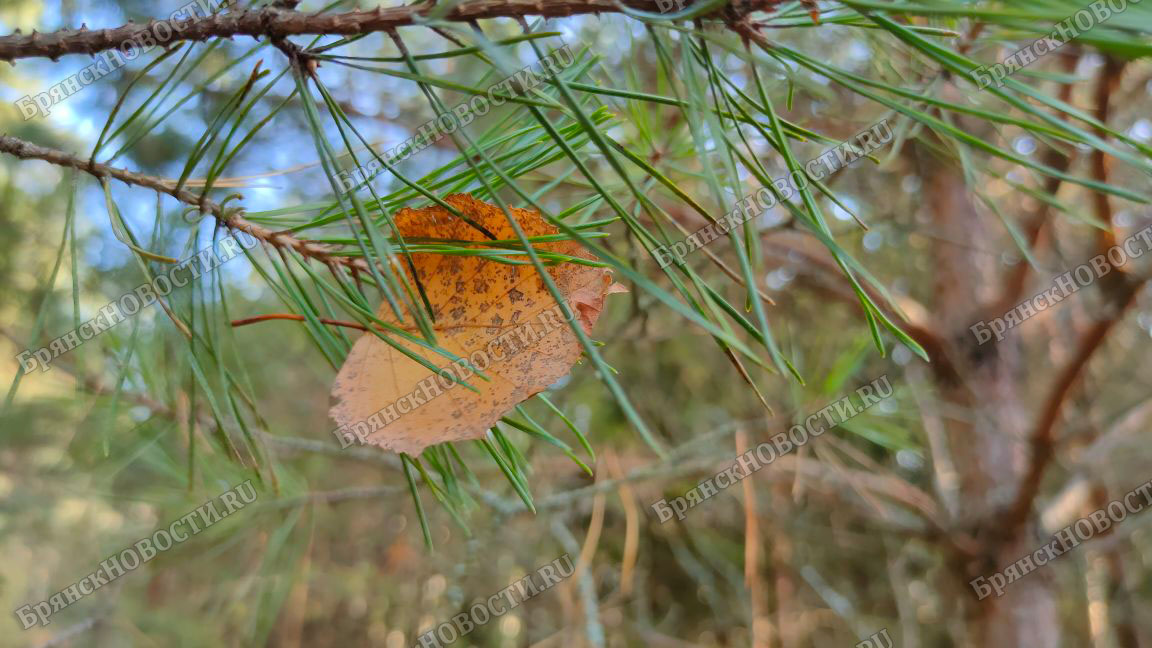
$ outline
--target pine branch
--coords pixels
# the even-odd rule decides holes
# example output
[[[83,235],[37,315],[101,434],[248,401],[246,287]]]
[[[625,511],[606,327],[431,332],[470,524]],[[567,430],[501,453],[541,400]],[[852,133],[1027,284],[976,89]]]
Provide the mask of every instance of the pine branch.
[[[339,265],[358,271],[369,272],[369,267],[363,259],[333,255],[333,250],[327,246],[297,238],[291,234],[272,230],[246,220],[239,209],[228,209],[202,195],[197,195],[164,179],[90,161],[86,161],[62,151],[39,146],[15,137],[0,134],[0,151],[24,160],[36,159],[88,173],[98,178],[114,178],[128,184],[152,189],[171,196],[206,213],[212,214],[220,224],[231,229],[242,231],[276,248],[292,251],[330,266]]]
[[[194,41],[241,36],[282,38],[294,35],[352,35],[389,30],[423,23],[425,15],[434,5],[423,4],[323,15],[269,8],[220,14],[180,22],[181,27],[168,42]],[[11,62],[21,58],[46,57],[54,60],[63,55],[96,53],[117,48],[130,39],[150,34],[154,21],[143,24],[132,23],[114,28],[97,30],[67,29],[49,33],[14,34],[0,38],[0,60]],[[655,0],[629,0],[624,3],[611,0],[473,0],[461,4],[446,12],[440,21],[467,23],[481,19],[538,17],[549,18],[591,14],[622,13],[623,7],[657,14],[666,3]],[[720,8],[741,15],[773,8],[781,0],[749,0]]]
[[[1105,301],[1103,315],[1082,334],[1076,345],[1076,353],[1058,376],[1040,412],[1037,424],[1029,439],[1030,457],[1015,499],[1004,513],[1006,522],[1020,524],[1027,520],[1032,505],[1039,492],[1042,478],[1054,452],[1054,436],[1061,412],[1071,390],[1080,380],[1087,364],[1136,299],[1147,278],[1134,276],[1120,268],[1116,268],[1100,282]],[[1095,94],[1097,119],[1106,124],[1111,108],[1111,99],[1119,82],[1124,64],[1108,56],[1098,76]],[[1096,238],[1097,252],[1106,255],[1110,247],[1116,245],[1112,206],[1105,192],[1095,191],[1092,196],[1096,218],[1106,228],[1099,231]],[[1092,154],[1093,177],[1102,184],[1109,182],[1109,161],[1101,150]]]
[[[1003,528],[1013,529],[1031,519],[1029,512],[1035,499],[1039,494],[1042,478],[1054,454],[1055,431],[1065,404],[1072,389],[1082,378],[1085,367],[1135,300],[1144,281],[1127,281],[1123,293],[1112,306],[1113,314],[1097,321],[1083,333],[1077,345],[1075,354],[1059,374],[1041,409],[1038,422],[1029,439],[1029,461],[1014,501],[1002,513]]]

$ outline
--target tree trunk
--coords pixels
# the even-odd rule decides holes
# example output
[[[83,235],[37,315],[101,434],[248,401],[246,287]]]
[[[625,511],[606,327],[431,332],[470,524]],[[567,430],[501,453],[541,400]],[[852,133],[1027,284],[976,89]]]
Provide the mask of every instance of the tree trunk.
[[[1046,574],[1035,572],[1011,585],[1000,598],[994,595],[979,602],[968,581],[1001,570],[1043,544],[1029,532],[1033,524],[1025,522],[1008,529],[997,528],[998,514],[1011,502],[1022,477],[1027,447],[1026,411],[1022,410],[1019,331],[1012,331],[1004,340],[978,345],[969,327],[976,322],[1002,313],[983,313],[980,305],[996,303],[1004,272],[999,257],[987,251],[998,249],[999,225],[982,219],[973,204],[962,171],[953,161],[942,159],[920,147],[916,154],[927,180],[924,222],[930,223],[934,238],[935,282],[934,323],[946,336],[944,351],[950,362],[939,364],[934,375],[952,464],[956,471],[955,483],[941,484],[954,528],[975,538],[978,557],[962,554],[954,556],[954,587],[961,600],[967,601],[965,645],[975,648],[1055,648],[1061,645],[1056,597]]]

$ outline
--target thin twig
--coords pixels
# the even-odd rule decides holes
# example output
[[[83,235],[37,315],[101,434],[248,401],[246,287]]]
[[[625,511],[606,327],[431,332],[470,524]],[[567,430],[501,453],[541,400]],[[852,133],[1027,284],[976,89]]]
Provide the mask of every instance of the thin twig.
[[[233,320],[230,322],[232,327],[240,327],[260,322],[277,320],[300,321],[307,321],[306,316],[287,313],[274,313],[272,314],[264,314]],[[355,329],[367,332],[370,328],[359,323],[323,318],[316,318],[319,322],[330,325]],[[384,328],[378,326],[378,330],[384,331]]]
[[[220,224],[231,229],[242,231],[277,249],[293,251],[305,257],[315,259],[326,264],[333,263],[368,272],[368,265],[362,258],[336,256],[333,249],[327,246],[297,238],[290,233],[274,231],[246,220],[242,215],[242,210],[226,209],[204,196],[197,195],[160,178],[81,159],[62,151],[40,146],[12,136],[0,135],[0,151],[24,160],[40,160],[63,167],[76,169],[98,178],[113,178],[131,185],[148,188],[168,195],[214,216]]]
[[[585,633],[589,645],[595,648],[603,648],[605,644],[605,635],[603,627],[600,621],[599,606],[594,579],[588,565],[580,564],[577,568],[576,576],[581,600],[585,614]],[[552,520],[551,528],[554,536],[569,554],[580,553],[581,548],[577,540],[561,519],[557,517]]]

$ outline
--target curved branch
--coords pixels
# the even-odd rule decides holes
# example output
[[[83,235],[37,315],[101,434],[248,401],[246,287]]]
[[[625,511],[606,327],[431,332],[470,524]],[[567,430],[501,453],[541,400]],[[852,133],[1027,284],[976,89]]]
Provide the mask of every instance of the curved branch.
[[[273,8],[241,11],[176,22],[181,26],[169,41],[203,41],[214,38],[308,35],[355,35],[421,24],[434,5],[422,4],[334,14],[312,14]],[[150,32],[155,21],[144,24],[129,24],[114,28],[97,30],[67,29],[49,33],[15,34],[0,38],[0,60],[11,62],[20,58],[45,57],[54,59],[67,54],[93,54],[119,47],[127,41]],[[473,0],[457,5],[440,17],[441,21],[466,23],[482,19],[537,16],[542,18],[563,17],[586,14],[621,13],[627,8],[655,13],[660,12],[662,3],[657,0],[629,0],[625,3],[614,0]],[[773,8],[781,0],[752,0],[741,4],[738,12],[742,14]]]
[[[1083,333],[1077,345],[1076,353],[1062,372],[1058,375],[1051,392],[1042,409],[1035,428],[1029,440],[1030,458],[1015,499],[1005,511],[1005,521],[1007,528],[1023,523],[1040,488],[1040,482],[1054,452],[1053,443],[1054,431],[1067,396],[1080,378],[1087,363],[1134,301],[1146,279],[1135,277],[1117,267],[1101,284],[1105,299],[1105,314]],[[1098,78],[1095,95],[1097,119],[1107,120],[1110,109],[1110,99],[1118,84],[1124,63],[1107,56]],[[1097,234],[1096,245],[1098,252],[1105,253],[1116,243],[1112,211],[1108,197],[1104,192],[1096,191],[1093,195],[1096,218],[1106,228]],[[1103,152],[1097,151],[1092,156],[1093,178],[1103,185],[1108,183],[1108,161]]]
[[[1052,389],[1043,406],[1036,426],[1029,439],[1029,462],[1014,502],[1004,511],[1005,528],[1014,528],[1028,519],[1027,513],[1039,491],[1041,480],[1054,452],[1053,443],[1054,431],[1067,396],[1082,376],[1084,368],[1135,299],[1143,281],[1129,281],[1124,294],[1115,305],[1116,311],[1113,316],[1097,321],[1083,334],[1073,357],[1059,374]]]
[[[357,271],[370,272],[369,266],[363,259],[333,255],[331,247],[297,238],[289,233],[274,231],[246,220],[239,211],[230,209],[226,210],[212,200],[181,188],[163,179],[82,159],[59,150],[39,146],[15,137],[0,134],[0,151],[24,160],[35,159],[88,173],[98,178],[113,178],[132,185],[148,188],[171,196],[182,202],[196,207],[207,213],[211,213],[221,225],[244,232],[271,246],[296,252],[302,256],[317,260],[329,266],[338,265]]]

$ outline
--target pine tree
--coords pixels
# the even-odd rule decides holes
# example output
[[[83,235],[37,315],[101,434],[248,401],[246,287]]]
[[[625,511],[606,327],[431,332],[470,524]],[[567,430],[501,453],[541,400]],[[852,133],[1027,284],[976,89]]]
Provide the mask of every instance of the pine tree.
[[[403,607],[382,623],[405,633],[374,637],[332,592],[308,594],[311,564],[335,570],[357,541],[329,529],[388,536],[388,572],[411,576],[405,555],[475,595],[509,580],[508,565],[478,554],[511,555],[519,576],[559,555],[601,558],[575,568],[577,619],[555,611],[550,628],[592,645],[633,645],[666,635],[719,645],[846,646],[890,633],[925,646],[1137,645],[1152,631],[1135,616],[1145,596],[1123,573],[1141,566],[1134,522],[1095,520],[1084,563],[1028,567],[1056,532],[1148,483],[1139,468],[1101,458],[1130,443],[1147,417],[1146,315],[1136,317],[1150,272],[1139,257],[1152,246],[1145,209],[1152,158],[1146,115],[1152,9],[1143,3],[1022,0],[1010,3],[729,0],[469,0],[373,8],[283,0],[266,5],[196,0],[165,16],[126,1],[120,26],[90,28],[86,11],[67,9],[56,24],[18,3],[0,13],[3,24],[41,25],[0,38],[10,95],[0,139],[4,174],[0,274],[14,290],[0,302],[16,371],[1,412],[17,533],[32,538],[70,493],[98,492],[100,516],[143,500],[154,518],[22,578],[13,607],[50,598],[120,546],[247,482],[259,501],[186,546],[156,553],[146,593],[122,583],[27,633],[115,642],[118,619],[134,619],[146,635],[209,645],[335,645],[402,644],[466,608],[470,598]],[[427,276],[414,272],[418,255],[531,267],[583,356],[570,377],[514,406],[479,440],[436,443],[417,455],[362,445],[326,417],[329,385],[362,334],[433,372],[461,359],[445,342]],[[631,292],[610,300],[592,332],[551,271],[573,265],[604,269]],[[408,209],[441,214],[469,239],[403,235]],[[396,533],[376,508],[367,525],[334,516],[326,505],[363,502],[413,524]],[[506,220],[508,237],[460,207],[458,193],[489,203]],[[164,608],[183,586],[168,570],[218,599]],[[521,553],[479,538],[549,536]],[[381,598],[398,606],[422,591],[414,576]],[[504,646],[496,629],[476,627],[468,642]],[[535,211],[553,234],[532,234],[523,210]],[[474,365],[453,389],[492,379]],[[226,612],[206,627],[190,620],[209,607]],[[143,606],[166,610],[171,619],[140,620]],[[209,572],[189,567],[191,559],[221,561]],[[831,609],[837,623],[803,620]],[[424,395],[412,407],[448,408]],[[477,291],[462,275],[453,291]],[[922,607],[913,589],[933,592]]]

